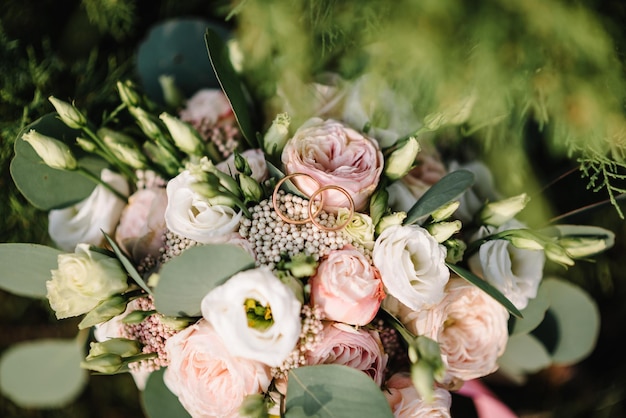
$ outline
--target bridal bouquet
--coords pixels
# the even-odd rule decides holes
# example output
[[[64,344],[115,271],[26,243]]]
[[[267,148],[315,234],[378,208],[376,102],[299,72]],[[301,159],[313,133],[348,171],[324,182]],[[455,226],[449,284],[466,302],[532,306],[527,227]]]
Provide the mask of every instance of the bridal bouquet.
[[[499,197],[485,167],[477,162],[466,166],[442,161],[426,139],[430,130],[463,117],[463,108],[456,114],[435,114],[430,123],[405,136],[373,125],[353,94],[359,86],[311,85],[318,92],[314,115],[293,117],[286,101],[260,131],[253,126],[245,96],[221,39],[210,30],[207,35],[210,56],[222,89],[203,89],[177,107],[167,108],[153,103],[132,82],[118,82],[120,105],[95,123],[72,104],[50,96],[55,112],[27,127],[17,139],[11,173],[19,189],[35,206],[49,211],[49,233],[56,247],[33,244],[0,244],[2,287],[17,294],[46,298],[58,319],[82,317],[75,341],[49,340],[13,348],[2,360],[3,392],[21,405],[47,406],[73,398],[84,385],[84,369],[100,374],[130,373],[141,391],[145,413],[151,417],[450,416],[452,393],[468,393],[477,380],[497,371],[513,380],[552,364],[575,362],[590,352],[598,326],[595,306],[581,290],[558,278],[543,276],[546,262],[567,266],[605,250],[613,244],[613,232],[585,225],[554,225],[534,230],[516,218],[530,200],[527,194]],[[548,317],[560,324],[561,342],[547,349],[535,332]],[[568,321],[578,321],[583,336],[568,335]],[[16,378],[25,363],[33,373],[28,382]],[[49,374],[56,384],[36,376]],[[530,361],[521,353],[530,350],[533,357]]]

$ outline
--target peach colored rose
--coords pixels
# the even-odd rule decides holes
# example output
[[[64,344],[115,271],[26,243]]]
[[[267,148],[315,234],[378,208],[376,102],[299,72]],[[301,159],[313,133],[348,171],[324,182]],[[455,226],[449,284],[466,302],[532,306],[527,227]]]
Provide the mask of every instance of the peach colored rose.
[[[427,309],[427,315],[434,316],[435,320],[430,322],[426,321],[421,316],[420,321],[414,322],[412,327],[416,333],[431,336],[440,344],[443,359],[447,368],[445,381],[462,380],[469,380],[487,375],[498,369],[497,360],[504,352],[508,339],[508,321],[509,315],[506,309],[489,295],[474,285],[458,277],[450,278],[445,290],[445,296],[439,304]],[[443,318],[436,332],[432,332],[439,318]],[[425,324],[431,329],[423,329]]]
[[[166,227],[164,215],[167,204],[167,196],[164,188],[140,189],[128,198],[128,204],[123,211],[116,232],[116,240],[137,263],[149,255],[157,258],[159,254],[159,248],[164,245],[163,237]]]
[[[302,192],[310,196],[320,187],[331,185],[342,187],[351,195],[357,211],[364,209],[370,196],[377,187],[383,166],[383,156],[374,140],[332,119],[326,120],[312,118],[303,124],[286,144],[282,154],[282,160],[286,174],[305,173],[316,179],[319,184],[305,176],[294,177],[293,182]],[[341,207],[349,207],[348,199],[341,191],[330,190],[325,193],[325,209],[335,212]]]
[[[209,417],[239,417],[238,410],[246,396],[267,391],[271,378],[269,369],[260,362],[234,357],[207,321],[201,320],[168,339],[165,347],[170,363],[164,375],[164,381],[168,388],[176,395],[183,406],[194,418]]]
[[[381,279],[377,269],[370,264],[363,254],[350,245],[341,250],[333,251],[320,262],[316,274],[310,280],[312,304],[317,305],[324,311],[324,318],[353,325],[365,325],[373,319],[377,312],[381,302],[385,296]]]
[[[307,353],[307,365],[326,364],[336,364],[345,365],[367,373],[379,386],[382,384],[384,372],[387,362],[387,356],[383,351],[382,343],[377,332],[363,329],[356,329],[345,324],[337,323],[326,323],[323,328],[321,342],[311,351]]]
[[[447,390],[438,387],[434,389],[434,398],[432,402],[427,402],[422,399],[415,388],[408,373],[395,373],[386,383],[386,390],[383,391],[392,409],[395,418],[424,417],[443,418],[450,417],[451,395]]]

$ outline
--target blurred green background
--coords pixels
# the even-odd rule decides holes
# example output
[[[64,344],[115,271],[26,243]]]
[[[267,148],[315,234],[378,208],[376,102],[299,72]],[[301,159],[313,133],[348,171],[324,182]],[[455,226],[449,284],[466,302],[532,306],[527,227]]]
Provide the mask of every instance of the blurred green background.
[[[48,0],[3,0],[0,6],[0,186],[0,242],[20,242],[49,243],[46,214],[31,207],[15,188],[8,171],[15,137],[24,126],[53,109],[46,97],[53,95],[64,100],[75,100],[78,107],[95,116],[117,105],[115,83],[122,78],[138,79],[135,73],[135,53],[152,25],[174,17],[196,17],[223,20],[229,9],[228,1],[176,0],[69,0],[61,2]],[[556,272],[583,287],[596,301],[601,311],[602,323],[597,348],[588,359],[572,367],[551,368],[530,377],[522,387],[513,387],[493,379],[490,386],[508,404],[523,417],[586,417],[605,418],[626,416],[626,363],[623,359],[622,336],[626,314],[626,226],[613,207],[605,205],[567,219],[568,223],[585,223],[611,229],[617,233],[616,246],[593,263],[581,262],[569,270]],[[87,388],[75,403],[57,410],[23,410],[4,397],[0,397],[0,417],[107,417],[142,417],[138,393],[129,375],[92,376]],[[57,321],[45,302],[18,297],[0,291],[0,352],[16,342],[48,337],[74,337],[78,320]],[[555,214],[565,213],[605,198],[586,190],[587,181],[574,173],[541,193]],[[621,1],[586,0],[566,3],[579,4],[596,12],[615,41],[616,51],[624,69],[626,41],[624,25],[626,21],[626,5]],[[531,167],[538,175],[540,183],[546,184],[572,167],[572,161],[554,155],[542,141],[530,140],[527,152],[532,156]],[[453,411],[458,416],[471,416],[470,408],[461,399]],[[488,150],[486,158],[507,152],[506,145],[497,145]],[[531,129],[526,135],[534,140],[542,134]]]

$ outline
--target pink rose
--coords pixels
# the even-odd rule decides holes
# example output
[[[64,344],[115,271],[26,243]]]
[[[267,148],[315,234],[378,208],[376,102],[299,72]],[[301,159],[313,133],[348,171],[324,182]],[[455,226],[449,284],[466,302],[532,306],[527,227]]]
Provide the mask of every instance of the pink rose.
[[[383,391],[387,399],[396,418],[413,417],[425,417],[441,418],[450,417],[451,395],[447,390],[436,387],[434,390],[434,398],[432,402],[427,402],[422,399],[415,388],[408,373],[395,373],[386,383],[387,389]]]
[[[418,334],[431,335],[440,345],[442,356],[447,367],[446,374],[446,381],[475,379],[491,373],[498,369],[497,360],[504,352],[508,339],[508,321],[509,315],[506,309],[489,295],[474,285],[460,278],[456,277],[451,279],[446,287],[444,298],[439,304],[427,309],[427,314],[442,319],[437,331],[422,329],[421,325],[428,324],[433,328],[432,321],[426,321],[421,316],[420,321],[414,322],[413,327]]]
[[[353,325],[366,325],[374,318],[385,295],[378,270],[370,264],[363,254],[350,245],[341,250],[332,251],[319,265],[316,274],[310,280],[312,304],[317,305],[324,311],[325,318]]]
[[[309,175],[317,180],[319,184],[305,176],[297,176],[292,180],[302,192],[310,196],[321,187],[331,185],[342,187],[351,195],[357,211],[364,209],[370,196],[377,187],[383,166],[383,156],[374,140],[367,137],[335,120],[323,120],[319,118],[312,118],[303,124],[286,144],[282,154],[282,160],[286,174],[301,173]],[[350,207],[348,199],[341,191],[331,189],[324,194],[326,210],[335,212],[341,207]]]
[[[383,353],[383,347],[377,332],[363,329],[356,329],[342,323],[326,323],[322,332],[321,342],[311,351],[307,353],[307,365],[326,364],[334,364],[345,365],[366,372],[380,387],[382,383],[384,371],[387,363],[387,355]]]
[[[207,417],[239,417],[238,410],[246,396],[267,391],[271,378],[269,368],[256,361],[233,357],[209,323],[202,319],[197,323],[190,326],[167,340],[165,348],[170,361],[164,376],[164,381],[168,388],[176,395],[183,406],[194,418]]]
[[[195,126],[204,124],[213,125],[224,119],[234,119],[234,115],[232,109],[228,100],[221,89],[201,89],[187,101],[184,109],[180,111],[179,115],[181,119]]]
[[[166,229],[164,214],[167,206],[167,196],[164,188],[152,188],[139,190],[129,197],[127,206],[123,210],[115,236],[116,240],[136,262],[142,261],[146,256],[150,255],[156,258],[159,256],[159,248],[164,245],[163,236]]]

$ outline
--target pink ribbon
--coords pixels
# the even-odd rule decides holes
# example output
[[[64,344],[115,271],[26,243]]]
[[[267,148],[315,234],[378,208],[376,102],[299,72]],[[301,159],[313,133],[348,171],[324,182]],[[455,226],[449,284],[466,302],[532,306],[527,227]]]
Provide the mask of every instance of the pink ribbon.
[[[478,380],[471,380],[466,382],[458,392],[459,394],[471,398],[473,401],[479,418],[519,418],[511,410],[496,397],[494,393],[490,391],[487,387]]]

